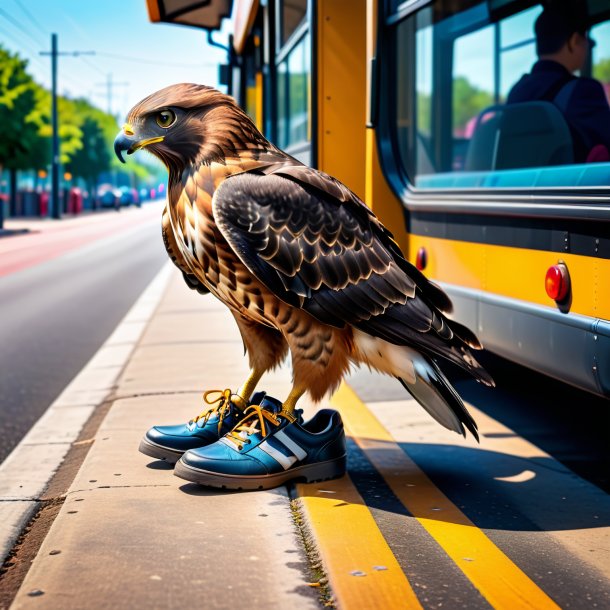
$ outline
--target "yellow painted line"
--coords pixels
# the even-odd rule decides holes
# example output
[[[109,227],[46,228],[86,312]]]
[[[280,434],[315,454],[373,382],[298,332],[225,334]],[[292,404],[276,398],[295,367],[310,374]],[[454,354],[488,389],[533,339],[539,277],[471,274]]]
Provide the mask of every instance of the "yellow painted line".
[[[426,475],[396,443],[394,439],[349,386],[343,383],[331,401],[340,411],[347,427],[362,450],[401,502],[443,549],[490,604],[493,608],[510,610],[525,609],[559,609],[558,605],[517,566],[438,489]]]
[[[338,607],[344,610],[378,609],[383,610],[405,609],[421,610],[422,607],[395,557],[377,526],[371,513],[349,477],[345,476],[338,480],[315,484],[297,484],[296,489],[319,553],[327,572],[331,589]],[[364,572],[363,576],[353,575],[352,572]]]

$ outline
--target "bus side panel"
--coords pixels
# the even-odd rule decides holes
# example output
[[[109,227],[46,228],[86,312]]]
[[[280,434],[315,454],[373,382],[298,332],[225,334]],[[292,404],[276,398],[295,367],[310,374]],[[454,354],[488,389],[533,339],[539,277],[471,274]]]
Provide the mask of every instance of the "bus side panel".
[[[606,395],[610,396],[610,323],[602,320],[598,320],[595,325],[594,330],[595,354],[594,371],[600,386]]]
[[[440,283],[454,301],[454,317],[476,331],[486,348],[521,364],[598,394],[610,394],[610,324],[606,321],[610,316],[610,301],[607,297],[607,283],[600,281],[600,277],[610,277],[610,260],[576,255],[457,241],[410,234],[409,256],[413,258],[419,248],[426,248],[427,254],[426,275]],[[544,284],[546,269],[560,260],[565,262],[570,271],[572,294],[569,313],[562,313],[546,294]]]
[[[343,182],[360,197],[364,198],[365,184],[363,168],[365,160],[366,66],[366,5],[364,0],[317,0],[317,71],[318,135],[318,168]]]
[[[458,241],[410,234],[409,259],[413,261],[419,248],[426,248],[428,263],[424,273],[432,279],[466,287],[482,290],[558,310],[555,302],[547,296],[545,289],[545,277],[548,268],[562,261],[566,264],[570,274],[572,298],[569,309],[571,313],[610,321],[610,304],[609,283],[601,278],[610,278],[610,260],[571,254]]]
[[[379,161],[375,130],[369,127],[366,131],[366,179],[365,202],[372,209],[382,222],[391,232],[407,258],[412,262],[416,259],[409,255],[409,236],[405,228],[404,206],[392,191],[382,171]]]

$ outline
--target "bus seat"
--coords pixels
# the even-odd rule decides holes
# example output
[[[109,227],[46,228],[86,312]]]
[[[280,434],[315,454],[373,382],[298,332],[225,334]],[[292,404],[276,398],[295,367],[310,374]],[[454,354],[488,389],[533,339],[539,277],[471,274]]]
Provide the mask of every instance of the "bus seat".
[[[536,101],[517,104],[493,106],[485,110],[479,115],[466,158],[465,169],[471,171],[553,166],[573,163],[573,147],[570,132],[566,122],[558,108],[549,102]]]
[[[482,111],[477,118],[473,134],[468,147],[464,164],[464,171],[488,171],[494,169],[495,153],[499,135],[499,124],[502,106],[492,106]]]
[[[416,174],[430,174],[435,172],[435,168],[430,155],[429,150],[430,145],[429,138],[417,130],[416,139]]]

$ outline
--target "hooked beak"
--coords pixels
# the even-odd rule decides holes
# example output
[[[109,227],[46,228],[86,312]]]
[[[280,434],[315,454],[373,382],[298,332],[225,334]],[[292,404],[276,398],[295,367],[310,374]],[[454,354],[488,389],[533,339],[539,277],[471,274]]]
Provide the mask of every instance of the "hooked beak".
[[[122,153],[125,151],[130,155],[142,148],[151,144],[163,141],[165,137],[161,136],[140,140],[136,137],[132,127],[128,124],[125,124],[117,136],[114,142],[114,150],[116,155],[121,162],[126,163]]]

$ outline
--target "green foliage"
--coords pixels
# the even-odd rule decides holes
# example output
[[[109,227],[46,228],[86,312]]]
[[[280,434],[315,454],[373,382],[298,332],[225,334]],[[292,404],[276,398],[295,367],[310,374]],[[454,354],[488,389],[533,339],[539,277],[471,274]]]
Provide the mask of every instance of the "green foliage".
[[[85,117],[83,122],[80,127],[82,136],[81,141],[82,147],[66,165],[66,169],[76,176],[81,177],[89,183],[95,182],[100,173],[109,169],[111,165],[111,158],[106,139],[102,130],[98,122],[93,117]]]
[[[81,132],[80,147],[70,158],[66,163],[66,168],[76,176],[81,177],[90,184],[97,182],[97,178],[102,172],[109,171],[113,164],[112,143],[117,132],[118,126],[114,117],[93,106],[86,99],[77,99],[71,102],[73,115],[78,122],[78,126]]]
[[[83,147],[81,125],[84,119],[76,111],[75,102],[66,98],[58,96],[58,112],[60,147],[60,159],[62,164],[68,164]],[[52,133],[52,106],[51,93],[45,89],[39,88],[37,103],[40,128],[39,136],[44,140],[42,147],[47,149],[48,153],[39,159],[33,158],[29,161],[40,169],[50,162],[50,157]]]
[[[470,83],[466,77],[458,76],[453,81],[453,131],[463,131],[468,122],[475,117],[484,109],[493,104],[493,98],[491,93],[478,88]],[[418,92],[416,100],[417,126],[419,132],[429,136],[431,132],[432,108],[432,99],[429,93]]]
[[[610,84],[610,58],[606,58],[599,61],[593,67],[593,77],[601,82],[605,84]]]
[[[28,167],[31,152],[37,143],[39,130],[36,97],[39,88],[26,71],[27,61],[21,59],[17,54],[13,54],[0,47],[0,135],[0,167],[4,166],[13,169],[23,169]]]
[[[51,93],[37,84],[27,72],[27,61],[0,47],[0,148],[0,167],[22,170],[29,169],[40,170],[45,169],[51,164],[52,130],[52,106]],[[91,186],[96,185],[99,174],[112,170],[130,174],[136,182],[145,182],[152,178],[162,180],[163,171],[159,166],[131,160],[127,169],[119,163],[113,152],[113,142],[119,128],[115,117],[93,106],[85,99],[70,99],[58,96],[58,110],[61,164],[76,177],[82,178]]]
[[[419,132],[429,136],[431,133],[431,118],[432,114],[431,107],[431,95],[419,92],[418,92],[416,97],[417,127]]]
[[[493,104],[493,98],[491,93],[478,88],[470,83],[465,77],[460,76],[453,80],[453,126],[454,130],[463,130],[468,122],[477,115],[485,108]]]

